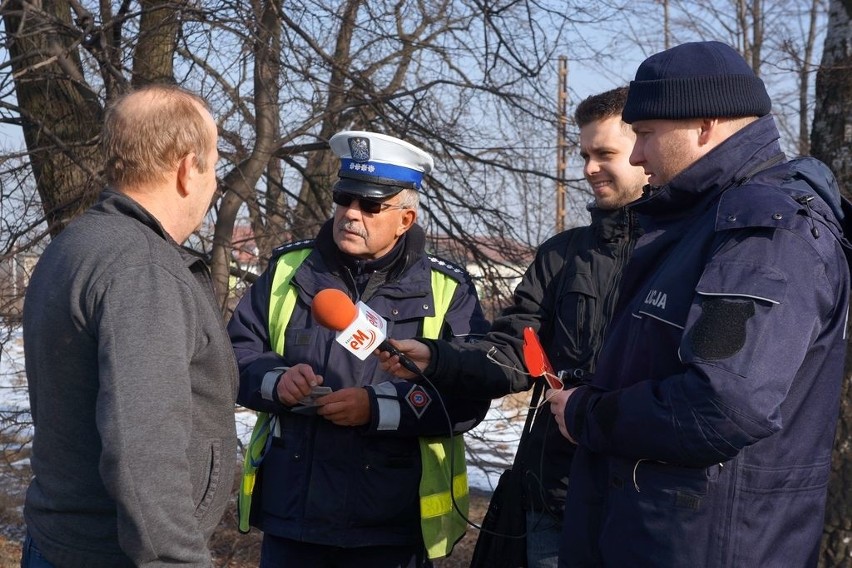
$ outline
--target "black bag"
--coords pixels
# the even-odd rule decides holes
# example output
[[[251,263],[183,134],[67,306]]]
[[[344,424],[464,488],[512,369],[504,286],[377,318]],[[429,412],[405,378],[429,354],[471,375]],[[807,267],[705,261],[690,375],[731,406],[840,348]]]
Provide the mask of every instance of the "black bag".
[[[536,381],[531,400],[530,408],[512,466],[501,474],[488,506],[475,547],[469,568],[527,568],[526,541],[526,512],[524,508],[523,468],[523,454],[524,442],[529,433],[536,407],[544,389],[544,381]]]
[[[526,518],[523,503],[522,471],[511,468],[505,470],[501,475],[488,506],[475,547],[471,561],[470,568],[527,568],[526,547]]]

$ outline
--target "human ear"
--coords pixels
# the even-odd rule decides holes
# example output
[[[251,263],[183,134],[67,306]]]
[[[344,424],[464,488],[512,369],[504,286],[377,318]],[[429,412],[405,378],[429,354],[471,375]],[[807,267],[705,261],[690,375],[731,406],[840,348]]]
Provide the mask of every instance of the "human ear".
[[[712,141],[714,136],[716,133],[719,126],[719,120],[715,118],[711,119],[701,119],[698,125],[698,140],[700,145],[704,145]]]
[[[399,225],[396,234],[400,236],[410,229],[416,220],[417,214],[414,209],[406,209],[402,211]]]
[[[196,156],[193,152],[185,156],[179,161],[177,171],[177,180],[178,190],[182,196],[187,196],[193,185],[194,180],[198,173]]]

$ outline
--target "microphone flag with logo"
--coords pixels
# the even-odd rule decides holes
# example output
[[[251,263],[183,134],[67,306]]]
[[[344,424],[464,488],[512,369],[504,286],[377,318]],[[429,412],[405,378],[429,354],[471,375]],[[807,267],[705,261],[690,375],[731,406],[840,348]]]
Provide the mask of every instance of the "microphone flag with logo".
[[[422,376],[422,372],[417,365],[387,341],[387,323],[384,318],[360,300],[357,305],[341,290],[330,288],[318,291],[312,302],[312,311],[314,319],[321,325],[337,332],[336,341],[348,351],[363,361],[376,349],[388,352],[399,357],[400,363],[404,368],[418,376]]]
[[[359,359],[364,360],[386,339],[387,324],[381,316],[364,303],[359,301],[357,305],[352,303],[351,299],[342,291],[330,288],[322,290],[316,294],[312,304],[313,315],[317,322],[330,329],[337,331],[336,341]]]

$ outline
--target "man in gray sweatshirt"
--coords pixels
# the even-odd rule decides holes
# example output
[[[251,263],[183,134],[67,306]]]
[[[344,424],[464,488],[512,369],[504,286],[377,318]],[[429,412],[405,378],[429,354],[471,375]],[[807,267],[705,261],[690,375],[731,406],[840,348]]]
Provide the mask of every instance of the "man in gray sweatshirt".
[[[175,86],[150,86],[120,97],[107,111],[102,138],[108,187],[93,206],[50,243],[36,267],[26,295],[24,313],[24,343],[31,409],[35,427],[31,462],[34,475],[26,497],[24,514],[28,532],[23,552],[22,566],[211,566],[207,542],[228,503],[236,460],[234,413],[237,379],[235,360],[214,296],[209,270],[203,261],[180,246],[201,223],[216,189],[217,128],[203,100]]]

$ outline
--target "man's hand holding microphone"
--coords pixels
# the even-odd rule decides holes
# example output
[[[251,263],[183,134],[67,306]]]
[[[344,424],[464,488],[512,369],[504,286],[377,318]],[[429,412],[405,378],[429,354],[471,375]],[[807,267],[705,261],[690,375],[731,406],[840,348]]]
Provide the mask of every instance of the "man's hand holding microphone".
[[[400,378],[411,380],[416,380],[420,378],[423,372],[429,365],[431,358],[431,352],[428,346],[422,342],[412,339],[405,340],[386,340],[397,352],[386,351],[378,349],[375,353],[379,358],[382,369]],[[410,370],[410,365],[404,364],[406,360],[415,366],[420,371],[417,375]]]

